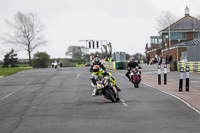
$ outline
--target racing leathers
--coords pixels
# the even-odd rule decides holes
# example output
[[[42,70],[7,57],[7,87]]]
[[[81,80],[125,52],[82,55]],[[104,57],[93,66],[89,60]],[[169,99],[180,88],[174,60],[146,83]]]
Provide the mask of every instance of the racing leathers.
[[[112,77],[110,72],[105,72],[105,71],[100,69],[99,72],[95,73],[97,72],[93,72],[90,76],[91,82],[97,87],[93,90],[92,95],[95,96],[101,95],[101,93],[102,92],[98,91],[97,81],[100,80],[101,80],[101,78],[105,76],[109,76],[109,80],[111,81],[118,91],[120,91],[122,90],[118,87],[117,86],[115,81],[113,77]]]
[[[141,67],[137,62],[131,63],[129,62],[127,65],[127,70],[128,70],[126,74],[125,74],[129,80],[130,82],[131,80],[131,79],[129,75],[131,70],[134,68],[138,67],[141,68]],[[139,77],[141,81],[141,72],[140,70],[140,74]]]

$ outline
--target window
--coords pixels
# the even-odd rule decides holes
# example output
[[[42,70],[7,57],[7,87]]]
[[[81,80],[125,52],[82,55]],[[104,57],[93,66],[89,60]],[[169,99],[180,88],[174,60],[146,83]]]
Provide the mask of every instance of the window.
[[[163,41],[162,40],[161,38],[151,38],[152,44],[159,44]]]
[[[169,34],[171,35],[170,36],[171,40],[185,40],[186,38],[186,33],[173,32]]]
[[[158,41],[159,45],[162,41],[161,37],[160,39],[159,37],[159,43]]]
[[[194,32],[194,39],[196,39],[200,38],[200,32]]]
[[[154,45],[155,44],[159,43],[157,42],[157,38],[154,38],[153,41]]]
[[[182,35],[182,39],[185,40],[186,40],[186,33],[181,33]]]

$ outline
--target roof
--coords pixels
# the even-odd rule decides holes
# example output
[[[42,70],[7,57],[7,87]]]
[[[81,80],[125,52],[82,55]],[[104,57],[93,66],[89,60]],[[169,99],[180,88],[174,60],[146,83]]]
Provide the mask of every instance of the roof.
[[[196,30],[200,30],[200,20],[197,19],[191,16],[186,16],[180,19],[174,23],[170,25],[170,29],[171,31],[182,30],[191,30],[195,29]],[[160,31],[160,32],[164,31],[168,31],[169,29],[169,25],[168,27]]]
[[[196,40],[189,41],[185,43],[187,47],[188,46],[200,45],[200,39],[194,39]]]
[[[161,36],[150,36],[150,38],[161,38]]]
[[[196,45],[200,46],[200,39],[195,39],[190,41],[184,42],[182,42],[171,46],[171,47],[182,46],[198,46]]]

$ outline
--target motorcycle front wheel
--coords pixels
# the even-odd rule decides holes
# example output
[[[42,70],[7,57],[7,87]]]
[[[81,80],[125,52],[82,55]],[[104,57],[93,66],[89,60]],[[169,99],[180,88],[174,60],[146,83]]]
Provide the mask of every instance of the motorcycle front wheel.
[[[139,81],[137,77],[132,77],[134,78],[133,82],[134,80],[134,87],[137,88],[139,87]]]

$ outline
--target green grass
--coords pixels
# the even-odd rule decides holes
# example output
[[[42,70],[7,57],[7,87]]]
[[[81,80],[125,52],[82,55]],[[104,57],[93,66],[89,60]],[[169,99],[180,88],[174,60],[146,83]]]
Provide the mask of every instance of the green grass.
[[[16,64],[20,67],[29,67],[29,64]]]
[[[15,64],[18,65],[20,67],[29,67],[29,64]],[[3,64],[0,64],[0,68],[2,68]],[[10,69],[10,64],[9,67]]]
[[[8,76],[16,73],[24,70],[32,69],[32,67],[18,67],[14,68],[0,68],[0,76]]]

